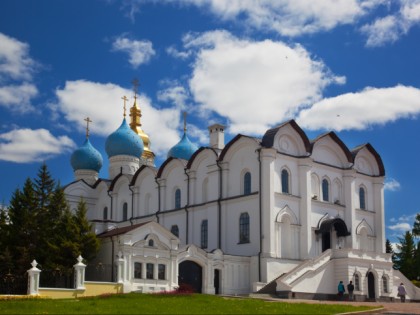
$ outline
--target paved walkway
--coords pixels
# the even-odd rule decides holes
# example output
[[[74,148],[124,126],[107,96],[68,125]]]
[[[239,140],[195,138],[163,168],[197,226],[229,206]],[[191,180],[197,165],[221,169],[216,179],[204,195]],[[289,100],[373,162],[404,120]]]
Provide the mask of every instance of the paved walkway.
[[[282,299],[266,297],[260,297],[263,299],[280,302],[292,303],[296,303],[323,304],[345,304],[359,306],[359,305],[370,306],[377,308],[381,308],[383,309],[367,312],[362,312],[357,314],[394,314],[420,314],[420,303],[408,303],[410,302],[402,303],[400,301],[392,302],[356,302],[342,301],[344,302],[336,301],[314,300],[290,299]],[[252,298],[258,298],[257,296]]]

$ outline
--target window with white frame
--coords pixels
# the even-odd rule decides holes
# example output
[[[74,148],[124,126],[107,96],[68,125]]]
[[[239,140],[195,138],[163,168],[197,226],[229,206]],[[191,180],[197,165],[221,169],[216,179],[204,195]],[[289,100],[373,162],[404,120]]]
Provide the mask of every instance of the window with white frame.
[[[250,241],[250,231],[249,214],[247,213],[243,213],[240,215],[239,224],[239,243],[249,243]]]
[[[175,194],[175,208],[177,209],[181,207],[181,191],[180,189],[176,189]]]
[[[201,224],[201,248],[206,249],[208,246],[208,222],[207,220],[203,220]]]
[[[128,219],[128,204],[125,202],[123,205],[123,215],[122,220],[125,221]]]
[[[249,195],[251,192],[251,174],[250,172],[246,172],[244,175],[244,179],[243,183],[244,187],[244,195]]]
[[[284,168],[281,172],[281,179],[282,193],[290,193],[289,188],[289,172],[285,169]]]
[[[360,209],[366,210],[366,192],[364,187],[360,187],[359,190],[359,197]]]
[[[329,201],[329,183],[327,179],[323,179],[322,182],[322,193],[323,201]]]

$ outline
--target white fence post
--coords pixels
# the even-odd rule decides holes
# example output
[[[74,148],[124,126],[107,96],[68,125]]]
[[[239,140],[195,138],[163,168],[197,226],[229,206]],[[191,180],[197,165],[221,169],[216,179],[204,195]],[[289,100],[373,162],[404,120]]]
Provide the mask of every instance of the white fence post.
[[[124,269],[124,259],[122,258],[123,256],[121,252],[119,252],[118,256],[117,254],[118,259],[116,260],[117,266],[117,282],[119,283],[123,283]]]
[[[32,263],[31,262],[32,268],[27,271],[28,273],[29,286],[28,287],[28,294],[31,295],[38,295],[39,293],[39,284],[40,274],[41,270],[36,267],[39,264],[34,259]]]
[[[82,263],[83,258],[82,258],[80,254],[77,259],[78,261],[78,263],[77,263],[73,266],[75,270],[75,289],[79,290],[83,290],[85,289],[84,285],[85,277],[85,271],[86,265]]]

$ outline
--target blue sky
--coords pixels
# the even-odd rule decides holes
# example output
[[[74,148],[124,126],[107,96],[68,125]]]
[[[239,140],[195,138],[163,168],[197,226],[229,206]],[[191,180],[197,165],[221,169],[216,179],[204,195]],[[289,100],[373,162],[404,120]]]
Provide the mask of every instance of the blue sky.
[[[420,123],[420,0],[281,0],[271,1],[161,0],[72,0],[1,0],[0,9],[0,201],[7,204],[13,191],[28,177],[34,178],[43,160],[47,163],[53,176],[65,185],[73,180],[73,172],[69,163],[71,152],[85,140],[85,116],[94,120],[90,127],[90,141],[103,155],[105,161],[99,176],[106,177],[108,165],[104,148],[105,138],[118,127],[122,118],[122,96],[127,96],[133,103],[132,80],[137,77],[141,82],[139,103],[143,113],[142,126],[151,139],[158,166],[164,161],[167,152],[180,138],[182,130],[182,111],[188,111],[188,130],[190,139],[200,145],[208,145],[207,128],[212,122],[226,124],[226,141],[239,133],[261,137],[267,129],[289,119],[295,119],[311,139],[326,131],[334,130],[349,148],[368,142],[378,151],[384,161],[386,172],[386,236],[393,241],[412,225],[416,213],[420,211],[418,202],[420,170],[418,166]]]

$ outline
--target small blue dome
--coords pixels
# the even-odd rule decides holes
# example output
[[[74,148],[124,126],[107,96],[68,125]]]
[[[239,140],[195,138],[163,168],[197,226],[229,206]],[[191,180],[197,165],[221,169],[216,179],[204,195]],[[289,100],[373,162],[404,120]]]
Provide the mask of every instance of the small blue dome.
[[[168,158],[170,157],[182,159],[189,160],[190,158],[198,148],[195,144],[190,141],[185,132],[182,138],[175,146],[170,149],[167,156]]]
[[[79,170],[93,170],[97,172],[102,168],[103,160],[101,154],[93,147],[87,138],[83,145],[74,151],[71,157],[71,164],[74,171]]]
[[[142,140],[129,126],[124,118],[122,123],[120,127],[107,138],[105,146],[105,149],[109,158],[114,156],[121,155],[126,155],[133,156],[139,158],[142,154],[144,149],[144,145]]]

